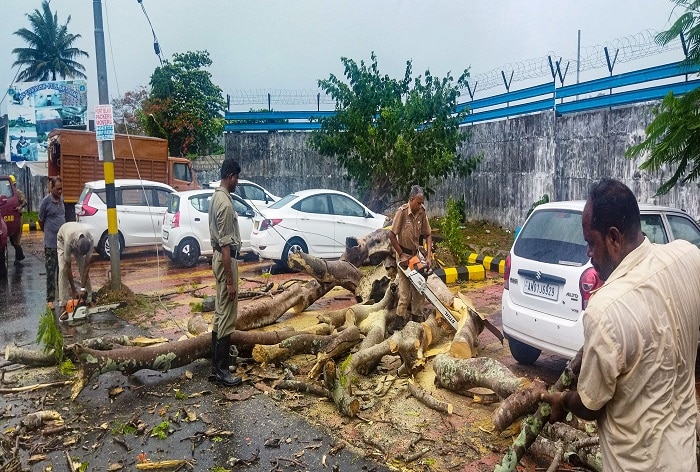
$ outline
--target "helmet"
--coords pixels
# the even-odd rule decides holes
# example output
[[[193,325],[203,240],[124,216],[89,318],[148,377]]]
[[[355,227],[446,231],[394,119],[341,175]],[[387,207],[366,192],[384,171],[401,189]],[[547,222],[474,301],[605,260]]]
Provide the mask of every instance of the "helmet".
[[[14,175],[10,175],[9,178],[12,183],[12,184],[16,184],[16,179]]]

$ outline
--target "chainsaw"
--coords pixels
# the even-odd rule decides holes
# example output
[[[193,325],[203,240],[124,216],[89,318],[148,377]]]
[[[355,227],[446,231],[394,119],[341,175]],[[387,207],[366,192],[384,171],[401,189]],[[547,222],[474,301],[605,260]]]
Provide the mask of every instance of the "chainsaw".
[[[441,302],[428,286],[427,279],[433,272],[431,268],[423,261],[419,255],[414,255],[406,262],[400,263],[399,267],[403,272],[418,292],[424,296],[440,313],[443,317],[452,327],[456,331],[458,331],[458,322],[447,307]],[[473,314],[479,317],[485,328],[491,332],[503,343],[504,336],[499,329],[481,315],[474,311]]]
[[[108,311],[126,306],[126,302],[121,302],[97,306],[90,306],[87,300],[87,295],[85,289],[81,287],[78,299],[72,299],[67,301],[65,309],[59,317],[59,320],[69,322],[84,319],[91,315]]]
[[[432,269],[417,255],[411,257],[408,261],[399,264],[399,268],[404,273],[416,290],[428,300],[441,314],[448,323],[456,330],[458,329],[458,322],[452,314],[437,297],[428,286],[427,279],[432,273]]]

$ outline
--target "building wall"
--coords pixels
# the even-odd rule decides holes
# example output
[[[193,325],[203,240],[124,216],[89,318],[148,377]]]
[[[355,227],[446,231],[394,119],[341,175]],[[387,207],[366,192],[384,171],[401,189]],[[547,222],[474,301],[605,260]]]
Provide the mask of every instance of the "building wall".
[[[478,124],[463,128],[472,136],[459,152],[482,155],[482,160],[473,175],[463,178],[449,178],[436,186],[436,192],[426,204],[431,216],[443,216],[448,197],[465,200],[467,218],[488,220],[512,229],[521,223],[532,204],[546,194],[552,200],[585,199],[588,185],[603,177],[613,177],[622,180],[634,191],[640,201],[683,208],[696,219],[700,216],[700,186],[696,183],[676,187],[666,196],[654,197],[655,191],[670,172],[667,168],[652,172],[638,170],[642,159],[629,160],[624,157],[625,150],[632,144],[640,141],[651,118],[653,103],[559,116],[549,112]],[[308,144],[309,133],[301,132],[229,133],[225,135],[226,155],[235,157],[241,162],[243,178],[257,182],[278,196],[306,188],[330,188],[354,193],[343,169],[339,168],[334,159],[317,155]],[[198,177],[203,184],[218,179],[218,159],[200,160],[195,161]]]

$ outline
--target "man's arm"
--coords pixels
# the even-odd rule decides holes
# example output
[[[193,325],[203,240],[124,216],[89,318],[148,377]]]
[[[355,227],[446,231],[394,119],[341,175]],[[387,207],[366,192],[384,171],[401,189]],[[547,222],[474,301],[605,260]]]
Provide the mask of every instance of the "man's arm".
[[[233,272],[231,266],[231,245],[226,245],[221,248],[222,259],[226,281],[227,292],[229,300],[234,300],[236,296],[237,286],[236,281],[233,280]]]
[[[427,250],[427,255],[426,262],[430,267],[432,264],[433,256],[432,251],[433,243],[432,238],[432,234],[428,234],[426,238]]]
[[[566,415],[566,411],[569,411],[579,418],[589,421],[597,420],[602,416],[604,408],[597,410],[589,410],[582,402],[580,396],[576,390],[569,390],[564,392],[553,392],[555,393],[545,392],[541,393],[540,399],[549,403],[552,408],[552,414],[550,417],[550,422],[561,421]]]
[[[88,254],[81,257],[84,257],[83,266],[83,272],[81,280],[81,287],[84,287],[83,288],[87,286],[87,282],[89,278],[89,271],[91,263],[91,253]]]
[[[391,229],[388,234],[389,239],[392,246],[396,252],[396,253],[400,258],[400,262],[404,262],[409,260],[409,255],[403,252],[399,244],[395,233]]]

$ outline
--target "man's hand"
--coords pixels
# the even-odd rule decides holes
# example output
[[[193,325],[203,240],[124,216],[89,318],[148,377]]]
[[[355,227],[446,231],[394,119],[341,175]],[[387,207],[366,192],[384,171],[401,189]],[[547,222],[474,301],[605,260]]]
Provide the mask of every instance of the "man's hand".
[[[237,292],[237,288],[236,284],[227,282],[226,286],[227,288],[227,293],[228,297],[226,298],[231,301],[235,299]]]
[[[549,422],[552,423],[564,421],[567,415],[567,408],[565,404],[565,400],[566,392],[549,392],[543,389],[540,395],[540,400],[549,403],[551,407],[551,412]]]

